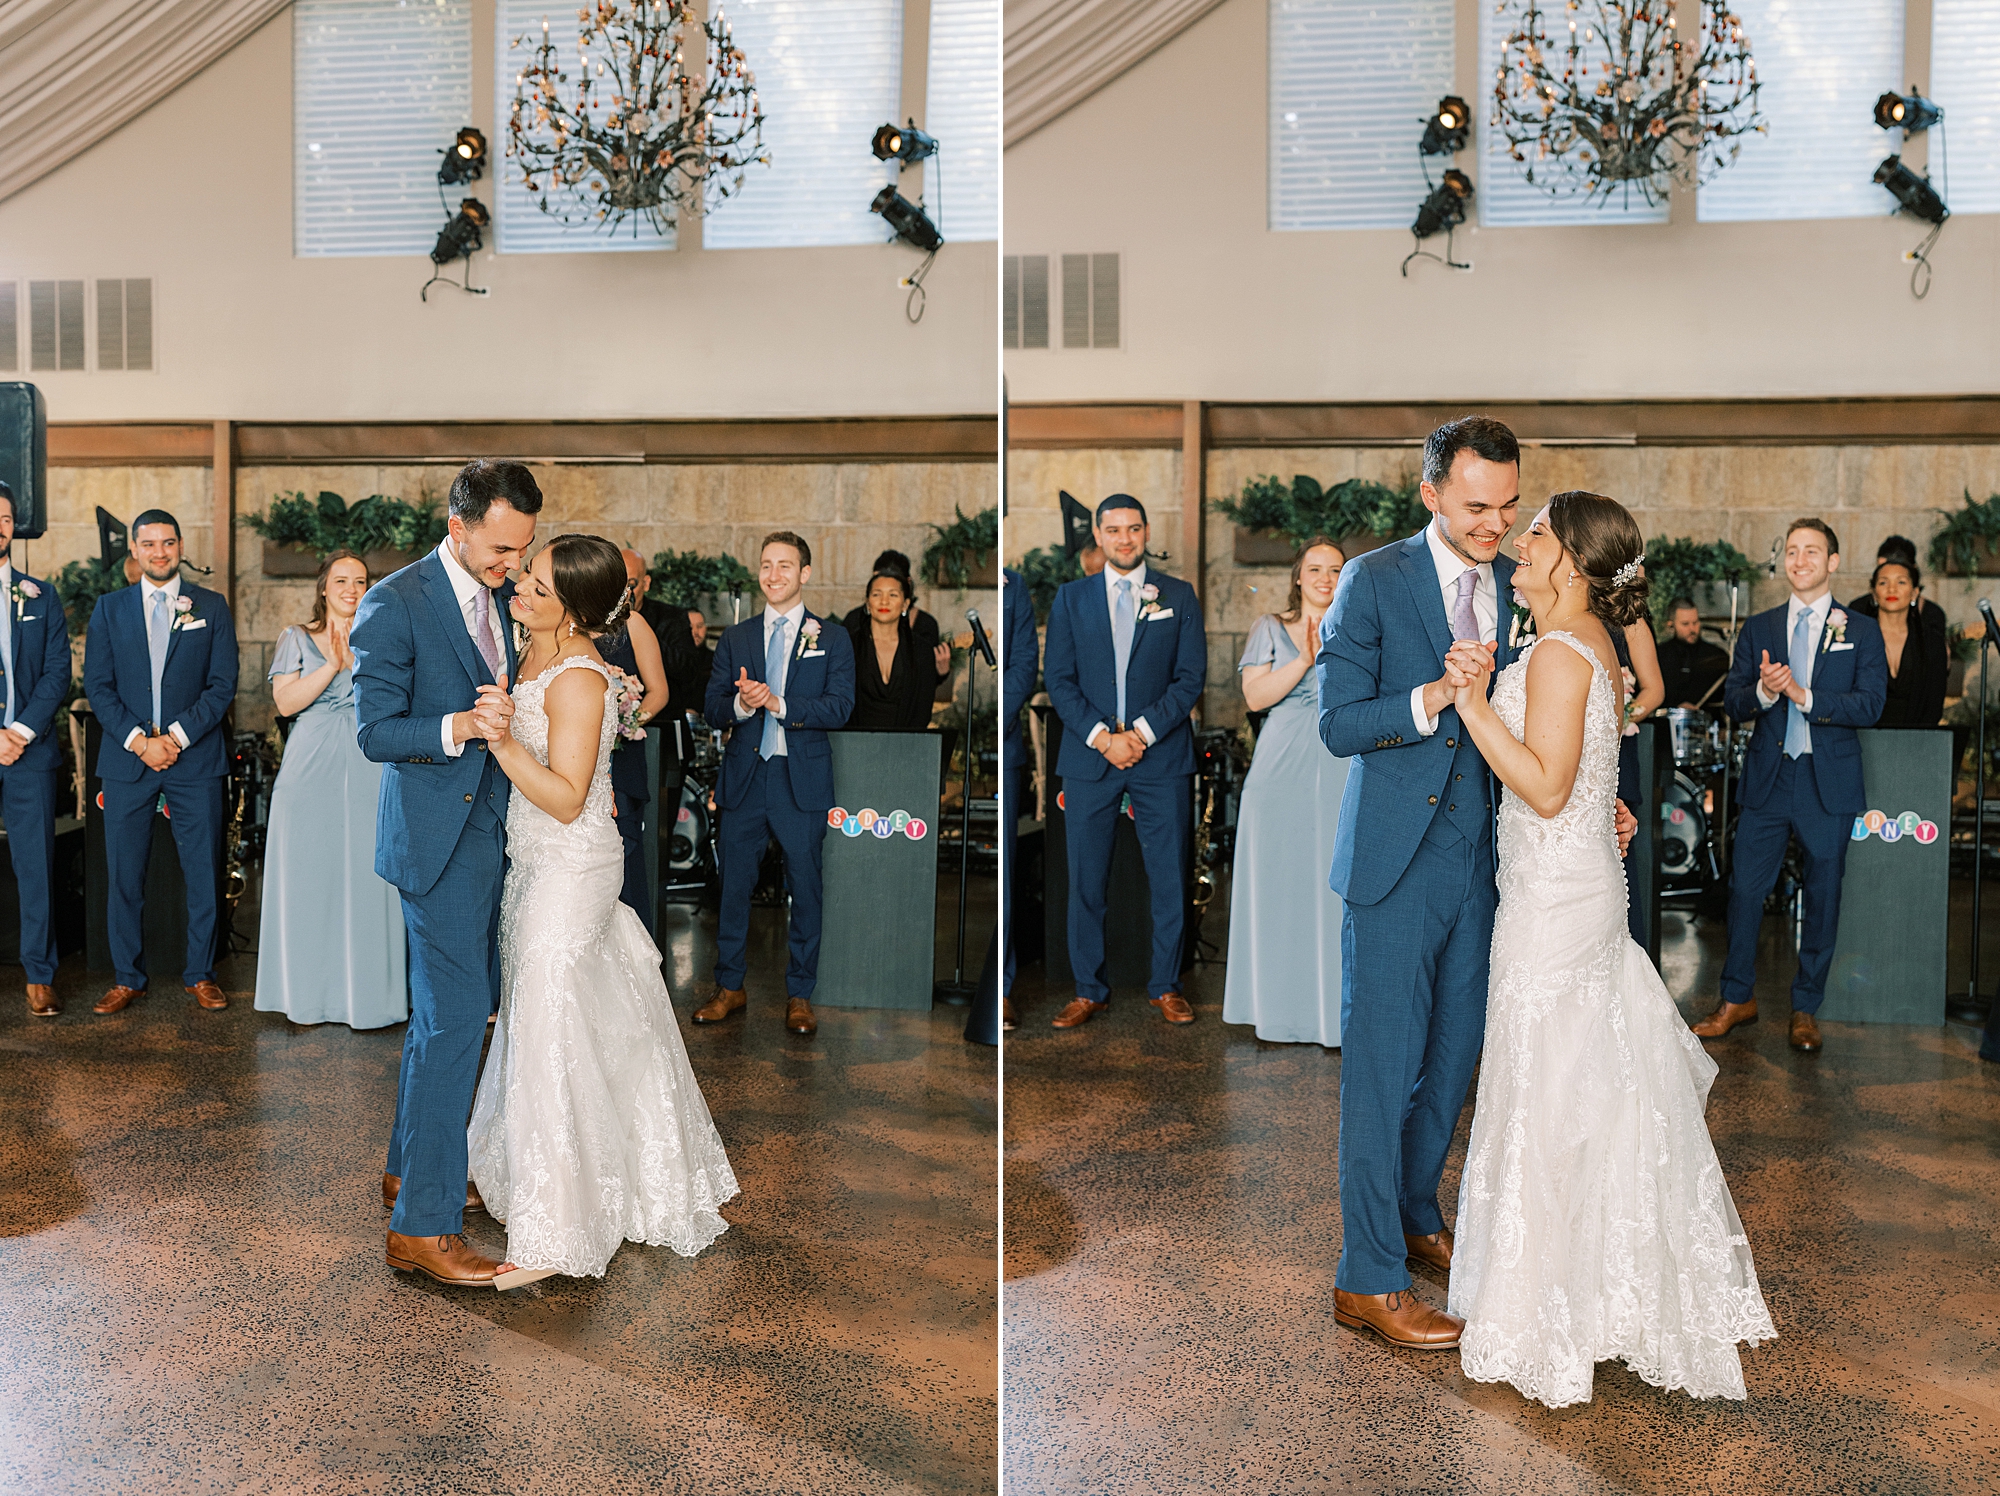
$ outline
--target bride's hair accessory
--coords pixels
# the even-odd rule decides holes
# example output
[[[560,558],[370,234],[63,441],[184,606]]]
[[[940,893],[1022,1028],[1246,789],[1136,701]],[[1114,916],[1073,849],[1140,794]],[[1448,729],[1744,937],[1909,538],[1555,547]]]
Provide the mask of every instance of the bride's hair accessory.
[[[1642,550],[1634,559],[1618,569],[1612,578],[1612,586],[1623,587],[1629,585],[1638,579],[1640,569],[1645,560],[1645,554]]]

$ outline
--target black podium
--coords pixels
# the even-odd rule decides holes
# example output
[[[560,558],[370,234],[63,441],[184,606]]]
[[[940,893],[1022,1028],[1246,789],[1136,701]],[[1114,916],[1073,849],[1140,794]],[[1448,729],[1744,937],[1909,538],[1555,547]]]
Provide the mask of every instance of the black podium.
[[[1867,811],[1855,820],[1843,878],[1839,924],[1825,999],[1817,1015],[1827,1020],[1941,1025],[1945,1021],[1950,807],[1953,773],[1951,729],[1867,729],[1859,732]]]
[[[930,1009],[936,952],[940,737],[937,733],[830,733],[836,801],[823,849],[823,930],[814,1003],[832,1007]]]

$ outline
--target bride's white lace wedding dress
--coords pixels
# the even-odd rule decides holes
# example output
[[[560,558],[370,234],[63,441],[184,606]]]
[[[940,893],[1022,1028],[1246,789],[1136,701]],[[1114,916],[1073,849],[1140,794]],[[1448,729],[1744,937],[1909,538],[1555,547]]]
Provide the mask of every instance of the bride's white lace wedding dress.
[[[681,1255],[697,1254],[728,1228],[717,1207],[739,1193],[737,1182],[692,1071],[659,965],[659,952],[635,913],[619,901],[625,859],[612,812],[609,760],[616,733],[615,696],[606,668],[594,659],[569,656],[516,689],[512,734],[542,762],[547,762],[549,724],[543,699],[550,683],[565,669],[586,668],[605,675],[607,700],[594,776],[581,815],[564,826],[516,791],[506,820],[509,860],[501,911],[502,1003],[469,1125],[470,1174],[494,1218],[507,1223],[509,1259],[521,1268],[546,1268],[570,1276],[601,1276],[623,1240],[668,1246]]]
[[[1524,735],[1528,659],[1534,649],[1574,647],[1592,664],[1581,764],[1569,803],[1547,820],[1506,790],[1498,813],[1499,901],[1492,944],[1489,1004],[1471,1140],[1460,1191],[1448,1308],[1466,1321],[1461,1340],[1462,1369],[1474,1381],[1505,1381],[1552,1408],[1589,1401],[1595,1362],[1616,1357],[1651,1384],[1701,1397],[1746,1397],[1737,1342],[1776,1339],[1744,1234],[1704,1120],[1705,1103],[1717,1067],[1690,1032],[1644,951],[1627,936],[1625,878],[1613,831],[1621,696],[1594,651],[1566,632],[1544,636],[1499,676],[1491,702],[1515,737]]]

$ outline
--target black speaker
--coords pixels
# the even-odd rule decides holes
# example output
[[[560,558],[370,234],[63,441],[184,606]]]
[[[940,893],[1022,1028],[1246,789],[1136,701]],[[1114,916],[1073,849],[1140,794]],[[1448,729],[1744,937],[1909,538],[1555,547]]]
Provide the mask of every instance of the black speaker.
[[[39,539],[47,529],[47,471],[46,406],[39,388],[27,382],[0,382],[0,480],[7,484],[13,493],[14,535],[20,539]]]

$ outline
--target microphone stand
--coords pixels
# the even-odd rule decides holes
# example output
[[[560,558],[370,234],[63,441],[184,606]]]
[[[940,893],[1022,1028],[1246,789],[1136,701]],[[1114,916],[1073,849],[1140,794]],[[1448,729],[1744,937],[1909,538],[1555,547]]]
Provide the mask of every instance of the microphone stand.
[[[975,986],[965,980],[965,942],[968,896],[972,777],[976,756],[973,734],[977,657],[983,652],[990,661],[993,654],[975,611],[968,611],[968,620],[973,624],[974,646],[967,651],[966,702],[961,750],[963,754],[961,841],[954,978],[950,981],[934,983],[934,999],[956,1006],[969,1004],[975,995]]]
[[[1982,886],[1986,763],[1986,735],[1988,647],[1992,640],[1994,625],[1990,604],[1982,600],[1979,609],[1988,623],[1980,638],[1980,690],[1976,736],[1975,821],[1973,839],[1973,875],[1970,944],[1970,966],[1967,991],[1953,995],[1948,1005],[1948,1015],[1960,1022],[1987,1025],[1982,1052],[1995,1047],[1996,1038],[1990,1021],[1996,1006],[1990,997],[1982,997],[1979,990],[1981,941]]]

